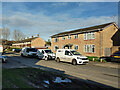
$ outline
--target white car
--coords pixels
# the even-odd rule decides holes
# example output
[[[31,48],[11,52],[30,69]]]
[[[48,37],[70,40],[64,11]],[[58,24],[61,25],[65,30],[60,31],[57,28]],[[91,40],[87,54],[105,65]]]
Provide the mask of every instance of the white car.
[[[42,56],[40,55],[43,54],[43,58],[41,58],[46,60],[55,59],[55,54],[49,49],[38,49],[37,54],[38,57]]]
[[[21,56],[32,57],[36,57],[37,51],[37,49],[35,48],[25,47],[27,48],[23,48],[20,53],[21,53]]]
[[[70,49],[58,49],[56,53],[56,61],[58,62],[62,61],[65,62],[69,62],[73,64],[73,65],[80,64],[85,64],[89,62],[88,58],[85,56],[83,56],[78,52],[74,50]]]

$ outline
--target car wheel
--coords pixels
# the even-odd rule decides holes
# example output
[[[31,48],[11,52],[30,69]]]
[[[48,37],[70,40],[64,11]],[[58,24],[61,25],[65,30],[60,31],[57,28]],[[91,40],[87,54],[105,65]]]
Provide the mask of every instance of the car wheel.
[[[46,56],[45,58],[46,62],[48,59]]]
[[[20,55],[23,57],[23,54]]]
[[[75,60],[73,60],[72,63],[73,65],[77,65],[77,61]]]
[[[60,62],[60,59],[58,58],[57,57],[56,62]]]

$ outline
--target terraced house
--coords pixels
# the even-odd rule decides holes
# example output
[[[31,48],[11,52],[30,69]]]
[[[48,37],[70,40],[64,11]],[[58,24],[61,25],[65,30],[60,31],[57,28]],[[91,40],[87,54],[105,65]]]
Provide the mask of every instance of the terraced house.
[[[52,40],[52,43],[51,48],[53,52],[56,52],[57,49],[60,48],[58,49],[65,48],[74,49],[76,50],[83,55],[90,56],[97,56],[99,57],[112,55],[110,54],[112,53],[119,50],[120,42],[120,34],[119,27],[115,24],[117,23],[112,22],[110,23],[108,23],[100,25],[84,28],[76,30],[69,31],[56,34],[51,36]]]
[[[23,40],[17,41],[11,45],[13,46],[11,47],[19,47],[17,48],[29,47],[42,48],[46,48],[45,45],[46,43],[44,39],[43,41],[43,39],[39,37],[39,34],[38,37],[33,37],[32,35],[32,38],[28,38]]]

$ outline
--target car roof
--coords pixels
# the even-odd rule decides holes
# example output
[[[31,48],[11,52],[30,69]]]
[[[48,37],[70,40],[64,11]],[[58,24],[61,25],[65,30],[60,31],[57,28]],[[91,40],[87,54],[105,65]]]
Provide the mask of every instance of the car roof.
[[[65,50],[72,51],[76,51],[73,49],[56,49],[59,50]]]

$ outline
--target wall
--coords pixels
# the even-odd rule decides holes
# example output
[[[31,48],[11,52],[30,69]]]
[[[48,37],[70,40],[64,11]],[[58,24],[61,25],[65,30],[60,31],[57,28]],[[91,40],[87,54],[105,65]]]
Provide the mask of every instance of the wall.
[[[114,41],[112,39],[113,35],[114,36],[118,30],[118,28],[116,28],[113,24],[103,30],[103,39],[104,37],[103,42],[102,48],[103,48],[102,53],[103,57],[105,54],[105,51],[104,53],[106,47],[107,48],[112,48],[113,47],[113,43]],[[119,42],[118,40],[117,42]]]
[[[32,46],[35,47],[45,47],[45,41],[41,38],[39,37],[31,41],[31,48]]]

